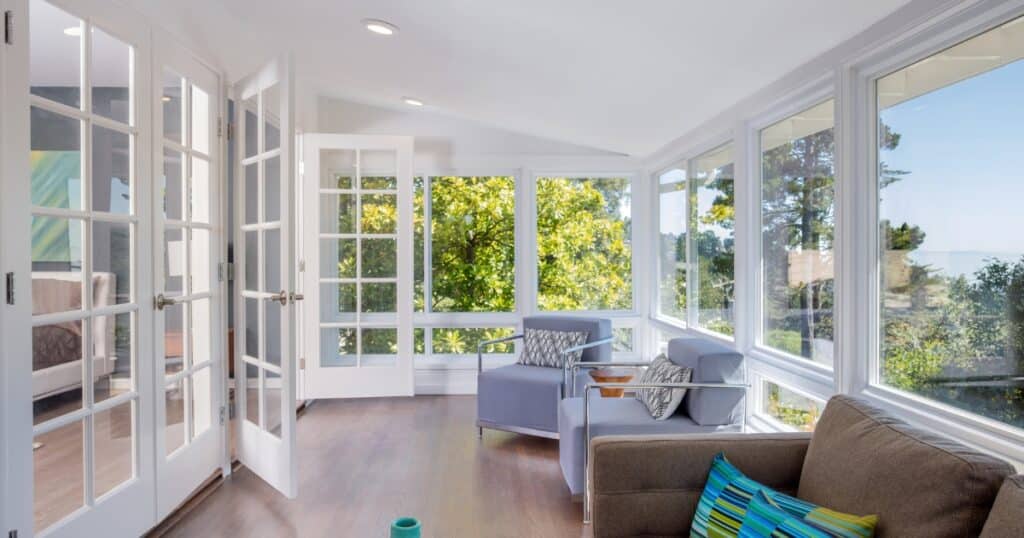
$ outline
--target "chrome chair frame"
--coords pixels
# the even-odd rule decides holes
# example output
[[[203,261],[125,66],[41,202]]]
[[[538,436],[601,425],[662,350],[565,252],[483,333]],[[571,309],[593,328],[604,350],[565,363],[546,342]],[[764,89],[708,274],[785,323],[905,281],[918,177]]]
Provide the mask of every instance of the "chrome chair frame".
[[[574,369],[572,378],[567,377],[569,370],[569,362],[568,358],[569,354],[576,352],[581,352],[586,349],[606,344],[611,345],[614,340],[614,336],[602,339],[567,348],[561,352],[563,359],[563,378],[562,399],[566,398],[569,392],[574,393],[574,382],[570,381],[575,379],[575,373],[577,369]],[[524,334],[520,333],[501,338],[479,342],[477,346],[478,370],[478,376],[482,371],[482,356],[485,349],[493,345],[525,338]],[[615,363],[593,362],[579,363],[584,364],[612,365]],[[483,426],[478,425],[478,438],[482,436],[483,430]],[[534,432],[518,432],[521,433],[536,433]]]

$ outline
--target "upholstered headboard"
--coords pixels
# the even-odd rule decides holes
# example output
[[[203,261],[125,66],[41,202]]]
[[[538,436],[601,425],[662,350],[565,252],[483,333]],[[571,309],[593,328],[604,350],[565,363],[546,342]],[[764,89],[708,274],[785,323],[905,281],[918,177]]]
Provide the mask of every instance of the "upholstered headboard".
[[[33,328],[33,371],[81,359],[83,354],[81,349],[82,327],[80,322],[65,322]],[[60,272],[32,272],[33,315],[82,309],[82,273]],[[95,358],[115,359],[114,349],[115,325],[110,315],[93,319],[92,351]],[[116,274],[99,272],[92,275],[93,308],[113,305],[116,286]]]

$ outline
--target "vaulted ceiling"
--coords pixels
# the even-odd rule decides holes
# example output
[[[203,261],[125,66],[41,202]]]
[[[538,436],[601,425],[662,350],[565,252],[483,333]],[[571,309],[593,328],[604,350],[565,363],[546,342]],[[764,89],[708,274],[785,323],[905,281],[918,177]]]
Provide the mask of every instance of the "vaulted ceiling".
[[[886,16],[909,0],[644,0],[638,1],[606,0],[120,0],[134,6],[200,52],[211,56],[235,79],[277,54],[292,50],[300,83],[308,92],[386,107],[404,107],[402,96],[414,96],[440,112],[523,133],[644,157],[750,94]],[[385,19],[401,28],[395,36],[383,37],[367,32],[359,22],[365,18]]]

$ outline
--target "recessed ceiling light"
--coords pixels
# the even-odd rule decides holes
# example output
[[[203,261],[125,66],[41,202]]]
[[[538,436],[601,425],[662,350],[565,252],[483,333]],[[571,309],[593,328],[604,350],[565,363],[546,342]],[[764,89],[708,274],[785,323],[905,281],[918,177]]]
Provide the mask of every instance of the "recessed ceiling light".
[[[374,33],[381,35],[389,36],[394,34],[398,31],[398,27],[388,22],[377,19],[364,19],[362,22],[366,29]]]
[[[63,29],[63,34],[74,37],[79,37],[82,35],[82,31],[81,26],[74,26]]]
[[[403,97],[403,102],[411,106],[420,107],[424,105],[424,102],[418,99],[410,97]]]

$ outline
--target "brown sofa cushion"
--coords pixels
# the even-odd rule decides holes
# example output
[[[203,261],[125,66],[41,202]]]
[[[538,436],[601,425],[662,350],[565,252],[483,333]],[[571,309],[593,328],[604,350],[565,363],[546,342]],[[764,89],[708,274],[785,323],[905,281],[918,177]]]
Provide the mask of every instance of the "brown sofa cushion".
[[[1003,484],[987,521],[981,534],[981,538],[1007,538],[1024,536],[1024,475],[1009,477]]]
[[[913,427],[856,398],[838,395],[831,399],[820,419],[807,452],[798,492],[800,498],[841,512],[879,515],[876,537],[928,537],[932,538],[976,536],[980,533],[1002,483],[1014,470],[1008,463],[983,454],[952,441]]]
[[[780,491],[795,494],[810,434],[801,433],[753,434],[730,434],[726,433],[643,436],[598,436],[591,443],[593,499],[593,534],[594,538],[627,537],[688,537],[698,502],[705,486],[711,464],[716,454],[724,452],[732,463],[753,479]]]

